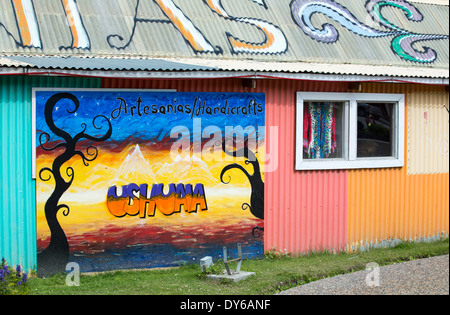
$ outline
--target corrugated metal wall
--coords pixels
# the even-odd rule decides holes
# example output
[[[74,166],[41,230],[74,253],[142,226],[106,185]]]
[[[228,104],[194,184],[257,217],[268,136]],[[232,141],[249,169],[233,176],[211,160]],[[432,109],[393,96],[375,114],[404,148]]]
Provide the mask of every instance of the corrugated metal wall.
[[[344,92],[348,90],[347,83],[282,80],[258,80],[256,89],[244,88],[241,79],[157,80],[93,79],[75,78],[0,77],[1,89],[0,101],[1,143],[1,209],[0,254],[13,263],[21,263],[29,269],[34,265],[36,254],[35,209],[35,187],[31,175],[31,87],[46,86],[145,89],[175,89],[181,92],[201,91],[206,92],[266,92],[266,126],[278,126],[278,137],[268,137],[266,146],[269,150],[274,141],[278,152],[278,169],[265,175],[265,250],[275,248],[295,253],[325,250],[337,251],[358,249],[367,245],[397,238],[417,240],[449,233],[449,176],[438,159],[432,159],[434,164],[425,169],[409,165],[417,158],[415,146],[422,146],[416,133],[416,120],[410,117],[416,110],[421,116],[424,93],[428,93],[426,105],[430,113],[449,95],[444,87],[418,85],[366,83],[362,85],[362,92],[381,93],[404,93],[406,97],[406,119],[408,130],[405,137],[408,164],[404,168],[316,171],[295,171],[295,96],[297,91]],[[440,119],[437,129],[448,128],[448,114],[445,119]],[[413,169],[417,173],[428,171],[434,174],[411,174]]]
[[[32,162],[31,140],[32,130],[32,102],[31,95],[32,87],[100,87],[100,79],[74,78],[42,77],[0,76],[0,128],[1,132],[0,149],[0,181],[1,185],[0,196],[0,256],[5,258],[11,264],[21,264],[26,270],[35,267],[36,261],[36,227],[35,182],[32,178],[31,166]]]
[[[278,139],[269,138],[269,143],[266,147],[271,147],[271,142],[276,141],[278,145],[278,169],[274,172],[265,174],[265,204],[266,208],[265,227],[265,249],[275,248],[295,253],[299,252],[318,251],[328,248],[337,250],[345,246],[347,220],[346,216],[347,202],[347,171],[295,171],[295,140],[296,91],[309,91],[338,92],[347,91],[347,84],[326,82],[284,81],[270,81],[263,81],[266,85],[263,90],[266,94],[266,126],[279,126]]]
[[[102,88],[155,88],[176,89],[181,92],[197,91],[212,92],[224,91],[229,92],[259,92],[266,93],[266,126],[278,126],[278,139],[269,139],[266,148],[271,148],[271,141],[276,141],[278,152],[278,167],[275,172],[265,174],[265,247],[267,251],[273,247],[291,252],[305,252],[313,250],[318,251],[327,248],[339,250],[345,248],[347,237],[347,171],[295,172],[295,116],[296,108],[295,103],[297,91],[343,92],[348,90],[348,83],[343,83],[283,80],[258,80],[256,89],[250,90],[243,88],[241,80],[235,79],[159,81],[125,80],[108,79],[103,81]]]
[[[406,95],[406,118],[405,148],[407,158],[406,167],[398,168],[353,170],[349,171],[348,220],[348,244],[350,249],[357,249],[397,238],[407,240],[418,240],[438,237],[449,233],[449,176],[447,167],[447,173],[435,174],[443,171],[442,162],[435,152],[420,153],[424,149],[421,137],[416,135],[422,127],[417,124],[417,120],[410,117],[418,114],[424,107],[431,108],[443,107],[442,101],[446,99],[448,105],[448,93],[444,87],[422,85],[400,84],[371,84],[362,84],[362,92],[373,93],[402,93]],[[448,113],[444,110],[441,118],[435,120],[436,128],[443,133],[447,132],[448,140]],[[425,165],[430,174],[411,175],[411,170],[424,168],[416,165]],[[448,148],[447,150],[447,162],[448,167]],[[422,99],[428,100],[423,103]]]
[[[408,125],[415,128],[408,128],[408,143],[409,147],[408,154],[408,174],[449,173],[449,116],[448,112],[449,104],[449,95],[448,91],[440,90],[433,87],[425,87],[421,90],[416,90],[409,93],[409,105]]]

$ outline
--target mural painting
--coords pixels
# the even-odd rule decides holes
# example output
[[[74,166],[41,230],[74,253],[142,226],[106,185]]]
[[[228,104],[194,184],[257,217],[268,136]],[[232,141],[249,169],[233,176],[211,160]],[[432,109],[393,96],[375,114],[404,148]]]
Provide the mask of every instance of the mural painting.
[[[42,89],[35,91],[36,131],[38,275],[43,276],[63,271],[68,262],[79,263],[82,272],[122,269],[173,266],[197,261],[207,255],[219,258],[225,245],[233,248],[241,242],[245,258],[263,255],[264,208],[265,96],[260,93],[187,93],[105,90],[73,90],[69,91]]]

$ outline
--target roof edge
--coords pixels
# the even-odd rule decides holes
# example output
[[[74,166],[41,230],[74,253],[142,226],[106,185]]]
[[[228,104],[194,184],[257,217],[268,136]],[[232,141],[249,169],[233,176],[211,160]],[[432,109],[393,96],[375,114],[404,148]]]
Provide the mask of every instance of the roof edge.
[[[47,70],[35,70],[24,68],[14,68],[0,67],[0,76],[15,75],[40,76],[60,76],[83,77],[90,77],[110,79],[112,78],[135,79],[171,80],[200,79],[228,79],[235,78],[266,79],[281,79],[311,81],[320,81],[359,82],[374,82],[397,83],[430,84],[428,85],[449,85],[449,78],[431,78],[388,76],[381,76],[334,74],[302,73],[289,73],[275,72],[271,73],[263,72],[241,71],[182,71],[178,72],[172,71],[97,71],[75,70],[61,70],[57,71]]]
[[[112,71],[121,76],[128,76],[127,72],[133,71],[152,72],[158,71],[163,72],[171,71],[180,72],[192,71],[203,72],[236,72],[300,74],[353,75],[371,76],[417,78],[449,79],[449,68],[443,68],[390,66],[378,65],[316,63],[300,62],[274,62],[250,60],[211,59],[201,58],[153,58],[149,59],[137,58],[113,58],[107,59],[94,57],[89,59],[73,57],[66,58],[54,57],[34,57],[14,56],[10,57],[0,56],[0,67],[29,69],[27,71],[41,70],[64,71],[69,70],[78,73],[85,71],[86,73]]]

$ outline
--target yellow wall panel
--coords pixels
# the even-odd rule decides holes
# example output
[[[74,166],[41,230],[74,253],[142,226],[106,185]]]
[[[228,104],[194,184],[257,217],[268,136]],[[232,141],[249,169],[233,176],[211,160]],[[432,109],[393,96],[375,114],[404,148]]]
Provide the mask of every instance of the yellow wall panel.
[[[449,173],[449,121],[448,106],[449,92],[436,92],[418,91],[410,93],[409,97],[408,112],[408,174]]]

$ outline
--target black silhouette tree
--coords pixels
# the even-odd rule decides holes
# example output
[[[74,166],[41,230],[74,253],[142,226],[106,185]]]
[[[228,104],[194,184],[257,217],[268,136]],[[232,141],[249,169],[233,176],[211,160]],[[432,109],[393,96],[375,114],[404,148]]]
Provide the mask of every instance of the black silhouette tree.
[[[243,148],[240,148],[234,151],[227,150],[226,145],[226,141],[225,138],[222,142],[222,150],[228,155],[235,157],[241,157],[245,158],[245,165],[251,164],[253,167],[253,173],[251,174],[243,167],[239,164],[236,163],[228,165],[221,170],[220,178],[223,184],[227,184],[231,181],[231,177],[229,175],[229,179],[226,183],[223,178],[226,172],[232,169],[238,169],[243,172],[250,182],[251,188],[250,204],[246,203],[242,204],[242,209],[245,210],[249,209],[253,216],[264,221],[264,183],[262,179],[260,165],[255,153],[248,148],[248,139],[245,139]],[[257,226],[252,229],[252,235],[255,237],[259,237],[264,228]],[[232,138],[227,140],[233,140]]]
[[[76,148],[77,144],[81,139],[85,139],[97,142],[105,141],[111,137],[112,131],[112,126],[108,118],[102,115],[96,116],[92,122],[94,128],[99,130],[103,128],[98,126],[98,120],[101,119],[108,124],[108,129],[103,136],[93,136],[85,133],[87,126],[85,123],[81,123],[82,131],[72,137],[69,133],[57,127],[54,121],[53,115],[53,111],[57,103],[63,99],[67,99],[73,102],[76,107],[72,110],[67,109],[67,112],[71,114],[76,112],[79,108],[79,100],[72,93],[58,93],[49,98],[45,105],[44,114],[45,120],[50,130],[56,135],[65,140],[50,148],[45,146],[50,139],[50,135],[45,132],[41,133],[39,137],[39,143],[41,148],[46,151],[51,151],[59,149],[65,149],[62,153],[54,159],[51,168],[46,167],[41,169],[39,173],[39,178],[43,181],[49,181],[53,175],[54,181],[54,190],[46,202],[45,207],[45,215],[51,234],[51,238],[48,247],[37,255],[37,267],[38,275],[43,277],[62,272],[64,272],[69,258],[69,244],[65,233],[57,219],[57,215],[59,211],[63,210],[63,215],[68,217],[70,209],[68,205],[59,203],[61,197],[68,189],[71,185],[74,179],[74,172],[73,168],[69,166],[64,169],[63,165],[75,156],[80,156],[85,166],[96,159],[98,155],[98,151],[96,147],[92,146],[88,146],[85,153]],[[69,180],[65,180],[61,172],[64,171]],[[49,175],[44,177],[44,173],[49,173]]]

